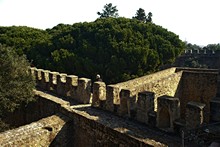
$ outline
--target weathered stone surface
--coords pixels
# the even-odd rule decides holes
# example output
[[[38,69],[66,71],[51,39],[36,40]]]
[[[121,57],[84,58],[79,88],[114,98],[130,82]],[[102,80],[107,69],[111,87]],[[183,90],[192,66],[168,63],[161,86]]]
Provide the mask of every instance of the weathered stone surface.
[[[40,84],[40,88],[45,89],[47,90],[49,86],[49,72],[51,71],[47,70],[43,70],[41,73],[41,79]]]
[[[158,103],[157,120],[157,127],[165,129],[169,131],[173,131],[173,123],[175,120],[180,118],[180,103],[179,98],[172,97],[168,96],[165,95],[158,98]]]
[[[199,127],[203,124],[204,120],[204,108],[206,105],[202,103],[196,102],[190,101],[192,102],[188,102],[186,109],[186,124],[187,128],[191,128],[193,129]]]
[[[77,97],[79,100],[79,102],[86,104],[86,103],[90,103],[91,101],[91,79],[83,78],[79,78],[78,80],[77,93]]]
[[[56,94],[57,94],[61,96],[65,96],[65,88],[66,78],[67,74],[59,74],[57,77],[57,87],[56,91],[57,89]]]
[[[118,117],[113,114],[105,112],[99,109],[92,108],[90,104],[86,104],[70,106],[65,104],[59,106],[59,114],[53,115],[33,123],[29,125],[23,126],[17,129],[8,131],[0,135],[0,139],[3,140],[0,145],[16,146],[180,146],[180,139],[165,134],[161,132],[158,132],[152,129],[137,123]],[[64,102],[58,98],[42,92],[36,92],[43,97],[40,98],[51,99],[55,103],[59,102]]]
[[[154,94],[153,92],[145,91],[146,92],[142,92],[138,94],[137,107],[137,120],[144,123],[148,124],[148,116],[150,112],[154,111]]]
[[[49,72],[49,85],[47,90],[52,92],[56,93],[57,89],[57,81],[59,73],[57,72]]]
[[[52,116],[42,119],[36,122],[34,122],[28,125],[22,126],[16,129],[7,131],[0,134],[0,145],[3,146],[49,146],[54,139],[68,120],[67,117],[66,117],[62,115],[52,115]]]
[[[210,112],[210,102],[213,97],[215,97],[217,90],[217,79],[218,73],[216,72],[210,72],[206,71],[202,72],[196,71],[197,72],[188,71],[184,71],[181,79],[181,83],[178,97],[179,97],[181,103],[180,107],[181,111],[181,117],[185,118],[185,113],[188,102],[193,101],[203,103],[207,106],[204,109],[205,113],[206,112],[204,116],[204,120],[207,124],[209,122]]]
[[[131,119],[135,119],[144,123],[149,123],[148,125],[154,126],[156,125],[164,130],[173,131],[174,129],[173,123],[180,118],[180,109],[181,111],[181,120],[189,121],[185,124],[179,126],[184,127],[194,128],[204,122],[208,123],[210,115],[214,121],[218,119],[218,101],[211,101],[211,98],[218,96],[217,90],[218,70],[183,68],[172,68],[142,77],[113,85],[108,85],[105,89],[105,84],[95,83],[94,84],[92,105],[115,113],[123,116],[127,116]],[[97,138],[91,137],[99,142],[102,146],[117,145],[125,146],[124,141],[117,140],[113,141],[107,137],[107,143],[103,142],[102,131],[96,134],[96,130],[93,130],[94,126],[89,126],[89,120],[85,120],[77,116],[86,115],[89,110],[90,118],[96,122],[100,121],[102,122],[105,120],[97,115],[90,115],[94,112],[90,110],[90,105],[81,108],[82,105],[71,107],[81,113],[73,116],[68,113],[68,116],[73,118],[74,122],[81,122],[82,132],[78,140],[74,140],[80,144],[86,137],[83,135],[90,131],[89,136],[102,134]],[[64,89],[64,90],[57,88],[57,90],[60,90],[61,96],[70,97],[80,103],[90,103],[91,93],[91,79],[81,78],[73,85],[71,81],[75,77],[70,77],[66,79],[60,87]],[[205,113],[195,113],[197,109],[196,107],[192,107],[196,103],[192,103],[189,101],[194,101],[198,103],[204,103],[206,106],[202,109]],[[147,97],[143,92],[141,96],[139,93],[145,91],[149,91],[154,94],[154,99],[152,95],[150,99],[145,98]],[[88,139],[85,144],[93,146],[99,145]],[[119,133],[130,131],[127,127],[118,129]],[[41,76],[37,82],[44,82],[45,80]],[[189,120],[190,116],[193,117],[194,113],[198,116],[191,120]],[[38,78],[38,74],[42,70],[36,71],[35,74]],[[103,94],[106,88],[106,96]],[[103,128],[105,133],[105,128],[100,127],[100,131]],[[41,112],[46,111],[45,107]],[[75,128],[73,128],[73,132],[75,132]],[[129,144],[133,144],[129,140]],[[107,136],[112,138],[112,135]],[[93,125],[99,126],[95,123]],[[198,108],[201,109],[202,105]],[[168,95],[164,97],[160,96]],[[152,103],[153,99],[155,103]],[[152,108],[151,105],[155,105]],[[151,110],[147,109],[151,107]],[[66,113],[66,110],[62,110]]]
[[[68,97],[73,97],[71,98],[76,97],[76,89],[75,91],[74,87],[78,86],[78,76],[72,75],[67,75],[66,77],[65,92],[65,96]]]
[[[95,107],[104,107],[103,104],[106,100],[106,84],[103,82],[95,82],[93,85],[93,91],[92,106]]]
[[[106,107],[105,109],[112,112],[114,111],[114,102],[118,102],[116,103],[120,102],[119,95],[119,90],[118,86],[112,85],[108,85],[106,91],[107,89],[106,94]]]
[[[130,90],[124,89],[122,89],[120,93],[120,105],[118,113],[120,116],[124,116],[128,115],[126,116],[130,117],[130,104],[131,94]]]

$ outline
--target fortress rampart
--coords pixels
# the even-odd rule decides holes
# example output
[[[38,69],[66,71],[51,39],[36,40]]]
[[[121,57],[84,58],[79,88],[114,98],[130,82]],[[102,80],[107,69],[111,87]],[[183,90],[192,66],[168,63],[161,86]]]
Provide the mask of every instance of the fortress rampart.
[[[143,122],[149,125],[153,124],[157,124],[157,127],[172,128],[168,130],[172,130],[174,126],[173,124],[175,120],[184,119],[182,120],[187,121],[187,105],[192,101],[205,104],[204,111],[203,119],[203,123],[208,123],[210,119],[210,103],[211,99],[215,97],[217,89],[217,84],[218,70],[195,69],[185,68],[172,68],[167,70],[161,71],[152,75],[139,78],[134,82],[130,81],[125,82],[113,85],[106,85],[102,82],[95,82],[93,91],[96,93],[100,93],[100,95],[97,94],[93,95],[93,99],[92,104],[94,107],[98,107],[105,110],[113,112],[118,115],[135,119],[141,122]],[[159,124],[166,124],[167,121],[167,125],[162,126]],[[185,127],[185,123],[181,125]],[[106,94],[106,99],[104,98]]]
[[[220,69],[220,50],[213,51],[211,50],[185,50],[185,52],[177,58],[174,64],[176,66],[181,66],[179,67],[188,66],[202,66],[211,69]],[[194,64],[192,63],[194,60]]]
[[[220,85],[220,78],[218,70],[183,68],[177,68],[173,67],[156,73],[118,84],[107,85],[103,82],[94,82],[91,90],[91,80],[86,78],[79,78],[74,75],[68,75],[35,68],[30,68],[30,73],[35,77],[38,87],[41,91],[36,91],[36,94],[39,98],[35,104],[30,104],[24,109],[16,112],[6,119],[10,123],[14,123],[18,126],[38,120],[37,122],[0,134],[0,138],[6,146],[15,144],[20,145],[24,144],[29,145],[33,144],[50,146],[57,145],[67,146],[71,145],[76,146],[124,146],[128,145],[135,146],[180,146],[180,138],[171,137],[164,132],[178,132],[185,129],[195,129],[212,121],[220,121],[220,115],[219,111],[220,103],[220,93],[219,89]],[[28,134],[23,134],[21,138],[17,137],[26,130]],[[159,130],[154,131],[150,126],[158,127]],[[13,121],[14,115],[19,121]],[[59,97],[50,95],[51,92]],[[12,133],[16,136],[14,140],[13,139]],[[38,138],[31,140],[35,135]],[[76,104],[71,102],[76,100]]]
[[[219,56],[220,54],[220,50],[214,50],[200,49],[193,50],[191,49],[185,49],[184,51],[184,55],[208,55],[206,56],[214,55],[212,56],[216,55]]]
[[[165,70],[160,71],[150,75],[145,76],[125,82],[109,85],[107,85],[103,82],[94,82],[93,86],[93,90],[91,90],[91,79],[79,78],[73,75],[67,75],[34,68],[30,69],[32,75],[36,77],[38,87],[55,93],[61,96],[83,103],[92,103],[92,106],[108,111],[112,112],[120,116],[131,118],[149,125],[155,125],[161,129],[161,122],[167,122],[167,125],[162,125],[162,128],[167,128],[172,131],[174,130],[174,122],[181,119],[183,123],[181,127],[186,127],[186,121],[188,114],[187,106],[191,101],[203,104],[205,105],[202,111],[204,111],[202,123],[209,123],[210,119],[210,100],[216,96],[217,88],[217,84],[218,70],[195,69],[191,68],[177,68],[173,67]]]
[[[45,101],[44,105],[41,105],[37,102],[35,106],[27,107],[25,113],[28,111],[31,113],[36,112],[32,117],[36,117],[38,120],[41,116],[42,111],[48,114],[48,116],[44,115],[44,118],[30,124],[11,130],[4,132],[0,134],[0,145],[3,146],[71,146],[140,146],[164,146],[168,145],[173,146],[178,146],[181,144],[177,138],[172,138],[168,136],[162,132],[158,132],[152,129],[148,128],[141,124],[137,126],[137,124],[123,119],[112,114],[101,111],[90,107],[90,104],[86,104],[76,105],[71,106],[68,102],[64,101],[59,98],[43,92],[39,91],[34,91],[38,97],[39,101]],[[143,130],[150,132],[149,134],[144,134]],[[57,106],[55,107],[49,107],[51,106]],[[45,109],[46,106],[49,109]],[[140,134],[138,133],[143,132]]]

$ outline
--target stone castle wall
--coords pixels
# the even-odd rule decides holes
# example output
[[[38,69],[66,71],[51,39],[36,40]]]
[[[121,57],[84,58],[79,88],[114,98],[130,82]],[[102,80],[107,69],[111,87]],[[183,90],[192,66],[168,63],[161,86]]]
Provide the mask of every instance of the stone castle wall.
[[[197,61],[201,65],[206,65],[208,68],[213,69],[220,69],[220,50],[215,51],[209,50],[185,50],[185,51],[182,55],[177,58],[174,64],[176,66],[182,67],[187,65],[184,64],[186,64],[185,62],[189,60],[191,58],[192,58]]]
[[[1,146],[66,146],[129,146],[164,146],[168,145],[173,146],[179,146],[180,142],[172,139],[162,133],[156,132],[151,129],[150,134],[145,134],[143,133],[139,134],[141,130],[148,129],[142,126],[136,127],[136,124],[134,124],[125,120],[112,115],[104,113],[95,109],[91,109],[89,104],[85,105],[86,104],[71,106],[70,107],[69,103],[63,103],[63,101],[56,97],[39,91],[36,91],[40,99],[47,99],[56,105],[58,104],[57,110],[58,112],[40,120],[24,126],[11,130],[4,132],[0,134]]]
[[[30,145],[46,145],[79,146],[127,146],[128,144],[132,146],[161,146],[165,145],[157,142],[163,142],[167,145],[172,146],[178,146],[180,145],[170,143],[168,138],[162,139],[163,135],[157,138],[158,133],[154,133],[150,135],[142,136],[138,133],[142,130],[140,123],[135,129],[131,128],[131,122],[126,122],[123,117],[131,118],[149,126],[155,126],[163,130],[174,132],[178,119],[182,119],[186,122],[177,127],[186,127],[193,128],[201,126],[205,122],[209,122],[210,112],[210,103],[212,98],[217,94],[218,70],[213,70],[182,68],[172,68],[147,76],[133,80],[113,85],[107,85],[103,82],[95,82],[93,86],[93,94],[91,94],[91,80],[89,79],[52,72],[34,68],[30,68],[30,72],[36,77],[37,86],[42,90],[50,91],[59,96],[64,97],[70,100],[75,100],[81,103],[88,103],[92,102],[92,106],[97,108],[90,108],[91,104],[86,104],[70,106],[70,103],[39,91],[34,92],[43,100],[38,100],[36,104],[31,104],[17,113],[11,115],[18,119],[17,125],[22,124],[21,119],[25,120],[23,123],[37,120],[43,117],[49,117],[35,123],[13,130],[0,134],[0,137],[5,145],[23,144]],[[21,139],[19,137],[25,129],[28,134],[23,134]],[[13,117],[8,117],[8,122],[13,122]],[[153,130],[149,130],[145,126],[146,132],[153,132]],[[110,111],[115,113],[108,113],[99,109]],[[116,115],[123,116],[122,119]],[[211,111],[216,112],[216,108]],[[31,138],[37,136],[32,141]],[[190,118],[196,116],[193,120]],[[13,133],[16,136],[9,135]],[[218,118],[217,114],[214,118]]]
[[[212,98],[214,98],[217,92],[217,80],[218,74],[215,72],[199,72],[201,73],[189,71],[185,71],[182,76],[180,92],[179,91],[179,96],[181,104],[180,106],[181,110],[181,115],[184,119],[185,115],[185,114],[187,103],[191,101],[203,103],[205,104],[205,109],[204,107],[205,115],[204,113],[205,120],[208,124],[209,120],[210,114],[210,102]]]
[[[51,92],[60,96],[67,97],[76,101],[80,103],[89,103],[91,100],[91,80],[86,78],[78,78],[78,76],[72,75],[62,74],[64,73],[53,72],[46,70],[38,69],[34,68],[30,68],[30,70],[31,74],[35,77],[37,85],[38,88]]]
[[[181,73],[175,74],[175,68],[166,69],[167,70],[159,71],[159,72],[131,80],[130,80],[126,82],[118,83],[119,84],[105,85],[105,83],[96,82],[102,86],[95,86],[95,88],[98,88],[98,89],[93,89],[93,93],[97,93],[97,91],[100,91],[102,93],[104,92],[104,94],[101,95],[106,95],[106,98],[102,98],[102,100],[104,109],[114,112],[120,104],[120,94],[123,89],[130,90],[131,96],[133,96],[135,100],[134,101],[138,100],[136,99],[138,94],[138,92],[148,90],[148,91],[156,91],[157,90],[159,91],[159,87],[161,86],[161,83],[165,84],[171,82],[171,81],[174,82],[173,85],[169,84],[161,89],[160,88],[161,92],[157,93],[156,97],[163,94],[162,93],[174,93],[170,91],[175,91],[175,84],[174,83],[177,83],[179,81],[177,80],[177,82],[174,82],[176,80],[176,78],[174,78],[174,81],[172,81],[172,79],[173,77],[180,77]],[[95,95],[95,98],[93,99],[98,100],[98,98],[96,98],[97,94]],[[103,89],[103,90],[100,90],[100,89]],[[167,89],[170,89],[167,91]],[[95,104],[96,102],[94,102]]]
[[[0,134],[0,146],[49,146],[57,136],[63,128],[65,125],[68,119],[64,116],[60,115],[53,115],[46,118],[44,118],[36,122],[34,122],[28,125],[22,126],[13,130],[11,130],[4,132]],[[58,146],[62,146],[61,142],[60,144],[55,144]]]
[[[138,115],[137,112],[143,113],[138,110],[138,94],[145,91],[154,92],[154,98],[153,111],[157,113],[158,98],[165,95],[174,97],[178,97],[180,101],[180,109],[181,117],[185,119],[185,109],[188,102],[193,101],[200,102],[206,104],[206,106],[204,109],[206,113],[204,113],[206,116],[204,120],[207,122],[209,121],[210,106],[209,102],[216,94],[217,83],[217,79],[218,71],[216,70],[197,69],[189,68],[176,68],[174,67],[169,69],[163,70],[150,75],[144,76],[139,78],[116,84],[111,85],[107,85],[103,82],[95,82],[93,86],[93,94],[91,94],[91,80],[84,78],[79,78],[73,75],[67,75],[34,68],[29,68],[32,75],[36,77],[37,84],[40,88],[71,99],[77,101],[81,103],[92,103],[92,106],[101,108],[101,109],[113,112],[121,116],[127,116],[136,119]]]
[[[202,49],[198,50],[200,49],[195,50],[189,49],[185,49],[183,54],[186,55],[209,55],[207,56],[212,55],[220,55],[220,50],[209,50],[205,49],[201,50]]]
[[[42,92],[37,91],[33,91],[35,92],[35,97],[36,101],[30,103],[25,107],[19,108],[21,109],[16,110],[12,113],[7,114],[7,116],[8,117],[4,118],[4,121],[13,126],[16,127],[24,125],[38,120],[55,114],[59,112],[59,107],[62,105],[70,105],[69,102],[65,101],[61,99],[55,99],[52,97],[43,97]],[[42,96],[39,96],[40,95]]]
[[[218,70],[199,69],[189,68],[173,68],[164,72],[165,74],[160,77],[163,71],[158,74],[156,73],[147,80],[147,76],[142,79],[146,79],[146,81],[141,82],[141,80],[132,84],[132,80],[128,82],[127,86],[123,88],[126,82],[123,82],[119,88],[120,83],[115,85],[108,85],[106,86],[104,82],[95,82],[93,92],[94,92],[92,105],[108,111],[114,112],[116,114],[122,116],[126,116],[148,124],[151,122],[147,122],[151,116],[154,120],[152,122],[156,123],[156,121],[164,120],[157,117],[157,114],[164,118],[164,115],[168,115],[165,117],[170,117],[170,125],[166,125],[171,127],[174,120],[180,118],[186,120],[186,107],[188,103],[192,101],[205,104],[204,113],[204,122],[208,123],[210,116],[210,102],[213,97],[215,97],[217,90],[217,84]],[[164,114],[157,111],[158,103],[163,103],[160,109],[168,113]],[[176,99],[177,97],[179,102],[173,109],[172,107],[175,102],[171,101]],[[165,101],[158,101],[158,98],[164,97],[162,96],[166,96]],[[139,96],[139,94],[146,91],[145,98]],[[173,110],[178,110],[179,114],[172,114]],[[154,100],[153,104],[149,104],[152,103],[148,100]],[[149,92],[154,94],[151,96],[149,96]],[[155,109],[148,108],[146,108],[151,106]],[[173,96],[173,99],[169,98]]]

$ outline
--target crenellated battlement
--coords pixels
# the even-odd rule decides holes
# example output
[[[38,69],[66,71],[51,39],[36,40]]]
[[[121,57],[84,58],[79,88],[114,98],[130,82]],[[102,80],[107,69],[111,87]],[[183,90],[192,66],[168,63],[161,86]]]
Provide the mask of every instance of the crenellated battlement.
[[[194,55],[201,56],[199,55],[206,56],[217,56],[215,55],[219,56],[220,54],[220,50],[210,50],[202,49],[204,50],[198,49],[193,50],[191,49],[185,49],[183,55],[190,56],[190,55]]]
[[[189,68],[170,68],[156,73],[135,79],[129,81],[116,84],[112,85],[107,85],[103,82],[94,82],[93,93],[92,106],[115,113],[117,115],[134,119],[140,122],[144,123],[148,125],[152,125],[167,131],[174,131],[175,127],[185,127],[189,127],[191,122],[191,126],[197,127],[202,124],[210,122],[210,103],[212,98],[216,96],[217,84],[218,70],[197,69]],[[202,116],[197,118],[201,118],[203,120],[191,121],[189,115],[195,110],[197,106],[194,107],[195,109],[188,111],[188,105],[193,102],[197,102],[198,106],[204,104],[206,106],[200,111],[204,112]],[[179,120],[183,120],[184,124],[183,122],[180,126]],[[197,122],[202,122],[200,124]]]
[[[105,82],[94,82],[92,92],[91,91],[91,80],[86,78],[80,78],[77,76],[40,69],[34,68],[30,68],[30,72],[36,81],[38,90],[35,90],[37,101],[35,104],[31,104],[18,112],[8,117],[8,120],[14,121],[15,115],[24,121],[32,122],[40,118],[47,117],[31,124],[0,134],[0,138],[4,140],[1,145],[28,145],[53,146],[55,145],[62,146],[124,146],[128,145],[135,146],[166,146],[180,146],[181,142],[179,137],[167,134],[163,132],[185,133],[186,137],[182,136],[182,140],[189,141],[204,129],[204,124],[220,121],[220,115],[219,111],[220,103],[220,75],[218,70],[206,69],[184,68],[178,68],[174,67],[169,69],[164,70],[148,75],[121,83],[106,85]],[[76,101],[79,103],[72,103],[71,99]],[[187,145],[191,145],[191,141],[187,144]],[[129,121],[132,119],[137,121]],[[154,128],[156,127],[163,131]],[[110,113],[105,112],[110,111]]]
[[[189,68],[178,68],[174,67],[138,78],[124,82],[115,84],[107,85],[103,82],[94,82],[92,92],[91,91],[91,80],[86,78],[78,78],[78,76],[65,74],[51,71],[33,68],[30,68],[31,74],[35,77],[37,85],[39,88],[76,101],[80,103],[92,103],[92,106],[103,110],[112,112],[119,116],[131,118],[148,125],[152,125],[167,131],[174,131],[176,126],[181,127],[190,126],[190,123],[194,122],[203,122],[200,124],[191,124],[191,126],[198,126],[204,123],[208,123],[210,120],[210,103],[212,98],[215,97],[217,89],[217,84],[218,70],[197,69]],[[197,106],[204,105],[202,112],[204,111],[202,118],[202,120],[192,121],[188,120],[194,111],[193,107],[188,107],[193,102],[195,111]],[[184,123],[180,124],[177,120],[183,120]],[[198,119],[200,118],[198,114]]]
[[[30,71],[33,77],[35,78],[36,82],[38,88],[51,92],[60,96],[66,97],[74,100],[80,103],[84,103],[85,104],[90,102],[91,96],[91,80],[86,78],[78,78],[78,76],[73,75],[69,75],[62,73],[54,72],[47,70],[40,69],[34,68],[30,68]]]

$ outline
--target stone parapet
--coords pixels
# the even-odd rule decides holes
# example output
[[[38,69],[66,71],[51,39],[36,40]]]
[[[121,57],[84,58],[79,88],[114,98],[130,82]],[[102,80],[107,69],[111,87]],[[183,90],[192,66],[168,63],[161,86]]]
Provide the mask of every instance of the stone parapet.
[[[78,76],[73,75],[69,75],[61,73],[56,72],[52,72],[48,70],[38,69],[34,67],[30,67],[29,71],[32,75],[36,81],[37,87],[43,90],[51,92],[58,95],[62,97],[66,97],[70,99],[72,99],[80,103],[90,103],[91,101],[91,80],[86,78],[78,78]]]
[[[174,67],[174,68],[167,69],[156,73],[113,85],[107,85],[103,82],[95,82],[93,85],[93,94],[91,94],[91,80],[86,78],[79,78],[74,75],[61,74],[34,68],[30,69],[30,71],[35,78],[38,84],[38,87],[43,88],[54,93],[82,103],[92,103],[92,107],[97,107],[112,112],[117,115],[131,119],[134,119],[145,124],[156,126],[166,130],[173,131],[174,129],[173,123],[180,118],[186,121],[187,102],[194,101],[203,103],[207,106],[203,109],[206,112],[204,116],[205,122],[209,122],[210,109],[214,109],[214,105],[219,103],[213,103],[213,108],[210,108],[210,99],[215,96],[217,87],[217,80],[218,70],[185,68],[178,68]],[[213,118],[219,118],[216,114]]]
[[[215,50],[211,50],[203,49],[204,50],[200,49],[194,49],[196,50],[189,49],[185,49],[184,51],[184,55],[215,55],[216,54],[216,51]],[[220,52],[218,51],[217,51],[218,54]]]

